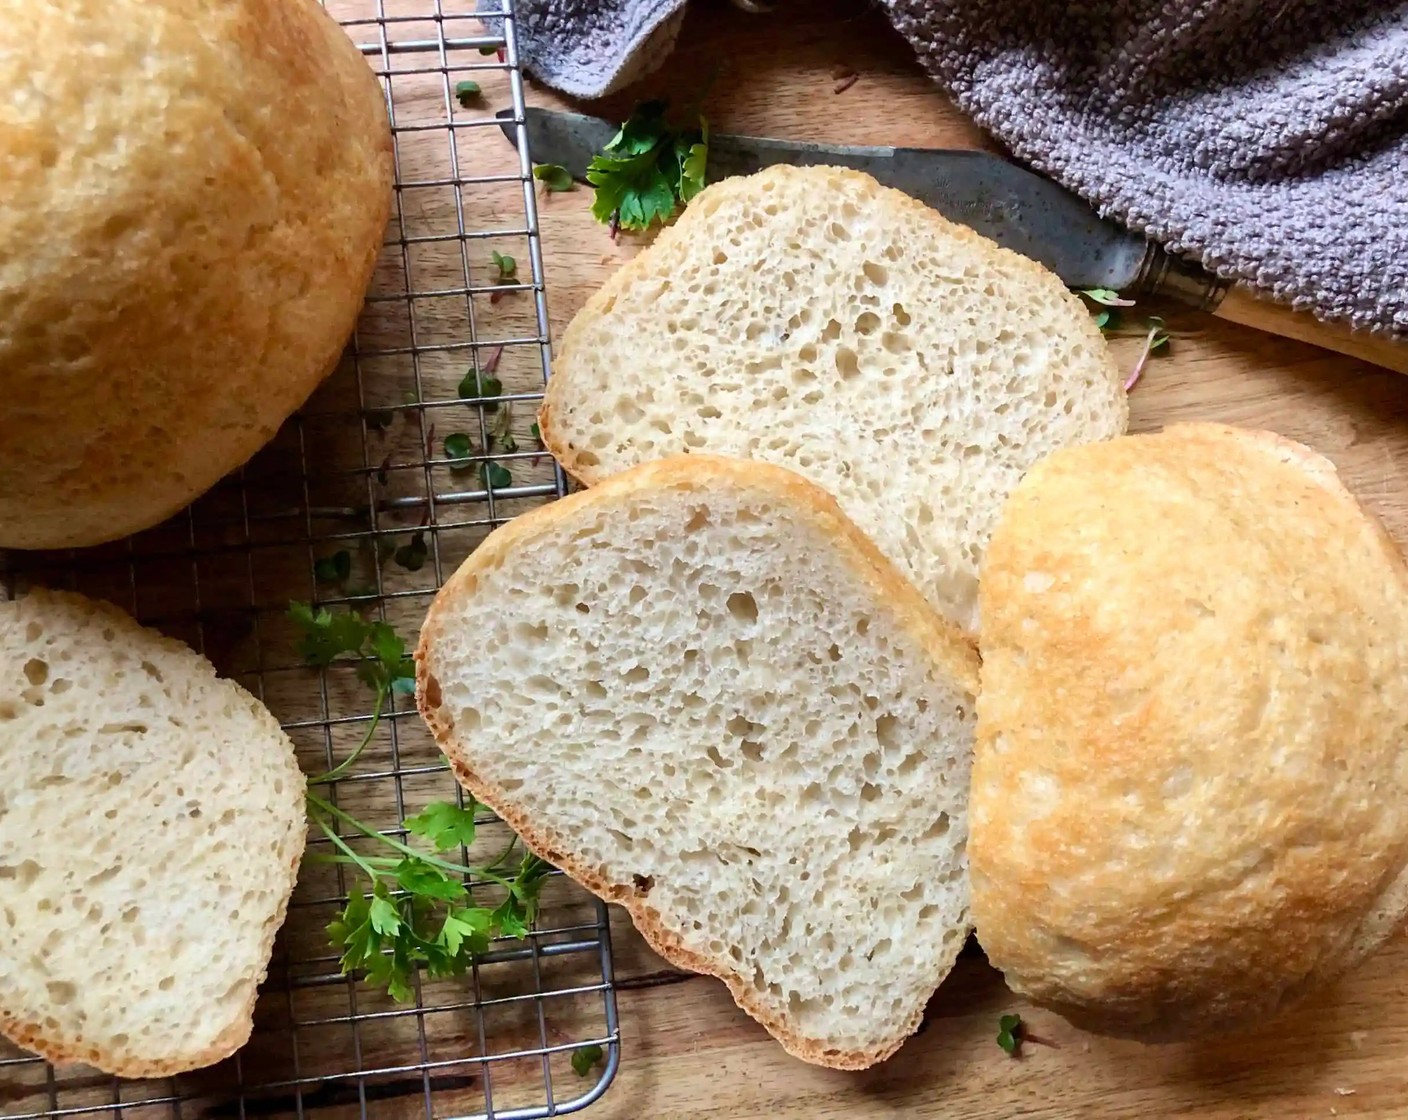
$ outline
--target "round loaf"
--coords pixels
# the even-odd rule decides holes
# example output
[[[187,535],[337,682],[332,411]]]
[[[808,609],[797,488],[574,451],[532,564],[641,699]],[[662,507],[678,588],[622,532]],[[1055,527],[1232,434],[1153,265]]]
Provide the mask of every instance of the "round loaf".
[[[355,322],[387,219],[392,175],[389,129],[380,85],[345,33],[311,0],[77,0],[62,4],[0,0],[0,152],[6,178],[0,218],[0,547],[37,548],[90,545],[146,528],[181,508],[256,452],[331,370]]]
[[[972,908],[980,942],[1012,987],[1086,1028],[1149,1040],[1179,1038],[1260,1021],[1373,951],[1400,925],[1408,907],[1408,586],[1397,548],[1338,481],[1332,464],[1299,444],[1265,433],[1199,424],[1058,452],[1037,466],[1015,490],[991,542],[981,584],[983,666],[971,807]]]

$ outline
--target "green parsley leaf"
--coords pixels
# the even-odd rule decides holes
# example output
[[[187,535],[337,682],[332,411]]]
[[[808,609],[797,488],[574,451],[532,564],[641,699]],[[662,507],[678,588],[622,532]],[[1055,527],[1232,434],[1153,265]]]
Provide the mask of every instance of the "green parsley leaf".
[[[501,48],[490,45],[483,45],[478,48],[479,54],[483,56],[496,55]]]
[[[468,847],[473,844],[476,832],[475,813],[475,803],[471,801],[469,807],[461,808],[452,802],[438,801],[427,804],[420,814],[404,819],[404,825],[410,833],[427,838],[439,851],[460,846]]]
[[[493,251],[491,257],[498,270],[498,279],[502,281],[511,281],[516,280],[517,261],[513,256]]]
[[[314,568],[315,579],[319,582],[328,583],[341,583],[349,578],[351,570],[351,557],[350,552],[344,549],[315,561]]]
[[[667,220],[704,187],[708,153],[708,125],[701,116],[698,129],[672,130],[665,121],[665,102],[653,101],[640,105],[605,148],[589,163],[586,178],[595,189],[593,214],[601,223],[619,222],[619,228],[641,230]]]
[[[481,478],[484,486],[488,489],[502,489],[510,487],[513,481],[511,473],[507,468],[496,462],[488,461],[481,464]]]
[[[1150,333],[1149,349],[1151,351],[1170,345],[1170,336],[1167,331],[1165,321],[1160,317],[1151,315],[1148,319],[1148,325]]]
[[[461,107],[467,109],[482,98],[482,89],[477,82],[470,80],[459,81],[455,87],[455,96]]]
[[[325,608],[314,610],[308,603],[294,602],[289,606],[288,616],[299,633],[298,650],[305,662],[316,667],[327,667],[338,656],[344,653],[359,653],[369,630],[369,624],[360,616],[350,611],[332,612]]]
[[[398,909],[388,897],[379,894],[370,902],[369,924],[375,932],[384,936],[395,935],[402,927],[402,920]],[[376,886],[378,891],[383,890],[383,883]]]
[[[580,1079],[588,1076],[593,1068],[603,1061],[604,1053],[601,1046],[593,1044],[576,1048],[571,1054],[571,1065],[573,1070]]]
[[[473,907],[453,911],[446,916],[437,939],[450,957],[459,957],[464,949],[472,955],[477,955],[487,950],[491,941],[493,921],[491,911],[483,907]]]
[[[429,553],[423,530],[417,530],[407,544],[397,548],[393,554],[393,559],[396,564],[409,571],[419,571],[424,565]]]
[[[530,427],[530,434],[541,448],[543,443],[543,439],[539,423],[535,420]]]
[[[474,449],[470,438],[466,433],[458,432],[447,436],[444,441],[444,451],[446,458],[450,460],[450,468],[454,473],[470,469],[473,465]]]
[[[448,901],[456,901],[466,897],[466,889],[463,884],[451,878],[439,869],[421,859],[406,857],[400,861],[393,872],[399,884],[407,891],[421,898]]]
[[[571,174],[561,165],[551,164],[542,164],[535,167],[533,172],[534,178],[544,183],[546,189],[550,192],[561,192],[573,190],[574,184]]]
[[[493,922],[500,935],[521,940],[527,936],[533,916],[528,907],[511,893],[492,913]]]
[[[496,377],[476,369],[470,369],[458,385],[458,394],[462,399],[485,398],[482,407],[486,412],[495,412],[499,406],[499,401],[492,399],[502,395],[503,389],[502,382]]]
[[[1122,298],[1119,292],[1105,288],[1080,289],[1080,294],[1100,305],[1112,307],[1128,307],[1134,305],[1134,300]]]
[[[1022,1040],[1022,1020],[1018,1014],[1003,1014],[999,1020],[999,1031],[997,1037],[997,1042],[1000,1048],[1010,1056],[1017,1056]]]

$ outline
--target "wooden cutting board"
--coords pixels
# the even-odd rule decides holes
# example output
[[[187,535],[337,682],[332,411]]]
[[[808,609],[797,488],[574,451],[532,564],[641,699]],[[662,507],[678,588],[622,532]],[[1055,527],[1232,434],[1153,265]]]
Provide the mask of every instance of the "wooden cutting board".
[[[904,1118],[1200,1118],[1208,1120],[1408,1116],[1408,943],[1402,936],[1374,960],[1301,1010],[1251,1036],[1196,1046],[1146,1047],[1087,1036],[1012,997],[980,956],[966,957],[936,997],[924,1032],[878,1069],[856,1075],[813,1069],[788,1056],[734,1006],[719,982],[680,974],[652,956],[622,918],[616,924],[623,1046],[622,1072],[603,1100],[588,1111],[593,1120]],[[858,0],[783,0],[775,14],[747,15],[718,0],[697,0],[666,73],[606,105],[606,113],[626,114],[637,99],[658,94],[687,105],[713,76],[704,111],[719,130],[849,143],[995,147],[924,78],[906,44]],[[1408,378],[1171,306],[1149,307],[1166,318],[1176,337],[1168,356],[1150,362],[1131,400],[1133,430],[1149,430],[1177,420],[1207,419],[1271,429],[1311,445],[1335,461],[1350,486],[1402,544],[1408,542]],[[590,193],[580,190],[541,199],[550,308],[557,336],[588,295],[642,243],[625,237],[614,245],[588,215]],[[1031,1047],[1016,1061],[995,1045],[998,1016],[1014,1010],[1060,1048]],[[1120,361],[1132,364],[1139,345],[1132,336],[1113,343]],[[532,92],[535,104],[563,104],[540,90]]]

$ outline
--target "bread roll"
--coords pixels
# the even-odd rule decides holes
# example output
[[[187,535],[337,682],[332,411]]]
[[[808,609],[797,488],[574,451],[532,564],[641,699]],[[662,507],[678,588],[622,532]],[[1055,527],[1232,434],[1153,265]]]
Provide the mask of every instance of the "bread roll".
[[[314,0],[0,0],[0,155],[6,171],[0,214],[0,547],[39,548],[88,545],[145,529],[181,508],[255,453],[332,368],[354,324],[387,221],[392,173],[389,133],[381,86],[346,35]]]
[[[964,849],[977,653],[879,554],[819,488],[774,465],[689,455],[644,465],[515,521],[491,535],[438,594],[417,651],[419,706],[462,784],[503,816],[533,849],[607,900],[622,903],[654,948],[675,964],[723,978],[738,1003],[799,1058],[837,1068],[863,1068],[891,1055],[918,1026],[927,1000],[955,960],[969,930]]]
[[[684,451],[761,459],[795,470],[822,487],[937,608],[967,630],[975,630],[978,565],[1002,502],[1028,466],[1054,448],[1113,437],[1125,431],[1127,407],[1121,376],[1089,314],[1053,273],[862,173],[831,167],[777,167],[710,185],[652,245],[611,277],[572,320],[558,347],[539,422],[545,443],[567,471],[590,485],[631,465]]]
[[[1408,600],[1403,559],[1380,527],[1341,485],[1332,464],[1299,444],[1265,433],[1200,423],[1057,453],[1035,467],[1010,498],[993,538],[982,575],[983,667],[971,809],[972,903],[980,942],[1012,987],[1091,1029],[1154,1041],[1260,1022],[1374,950],[1400,925],[1408,906]]]
[[[242,1045],[251,1033],[253,1004],[293,887],[305,840],[304,783],[291,743],[270,713],[244,689],[215,675],[210,663],[182,644],[139,626],[121,611],[76,595],[37,591],[16,602],[0,602],[0,854],[0,1032],[55,1062],[83,1062],[128,1077],[164,1076],[220,1061]]]

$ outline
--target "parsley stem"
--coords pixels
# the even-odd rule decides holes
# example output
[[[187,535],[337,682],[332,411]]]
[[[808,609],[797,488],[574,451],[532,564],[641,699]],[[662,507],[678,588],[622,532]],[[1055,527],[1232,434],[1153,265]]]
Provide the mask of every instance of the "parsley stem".
[[[331,827],[323,818],[319,817],[315,819],[320,828],[332,843],[343,851],[352,863],[356,864],[373,881],[377,878],[377,874],[370,864],[354,851]]]
[[[508,889],[513,890],[513,882],[485,868],[476,868],[446,861],[404,843],[363,823],[355,817],[315,794],[310,792],[305,795],[309,803],[318,809],[343,821],[367,837],[379,840],[396,850],[444,871],[489,880]],[[334,842],[350,855],[356,855],[339,839]],[[330,831],[323,822],[319,821],[325,832]],[[372,870],[367,866],[367,870],[370,875]]]
[[[386,685],[378,685],[371,720],[362,739],[347,758],[320,776],[309,778],[308,784],[313,785],[330,783],[338,779],[354,764],[370,743],[380,722],[389,690]]]

